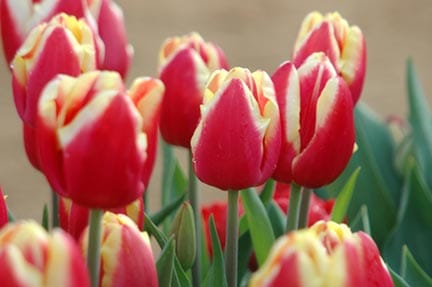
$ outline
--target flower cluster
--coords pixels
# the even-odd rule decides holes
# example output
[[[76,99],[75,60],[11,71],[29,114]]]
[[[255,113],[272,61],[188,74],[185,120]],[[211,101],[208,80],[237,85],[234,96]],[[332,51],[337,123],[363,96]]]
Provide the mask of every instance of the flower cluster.
[[[59,229],[48,232],[35,222],[9,222],[4,196],[0,190],[0,259],[1,263],[0,282],[12,286],[207,286],[211,280],[233,287],[238,286],[238,257],[243,254],[251,273],[250,286],[393,286],[392,280],[373,240],[363,232],[352,233],[346,225],[332,222],[335,200],[321,200],[312,190],[333,182],[345,169],[355,149],[354,109],[362,91],[366,62],[365,40],[360,29],[351,25],[337,13],[322,15],[316,12],[309,14],[300,29],[291,58],[282,63],[271,75],[263,70],[252,71],[242,67],[230,68],[223,51],[218,45],[206,41],[197,33],[167,39],[160,48],[158,78],[138,77],[127,90],[125,82],[133,50],[127,40],[121,9],[112,0],[52,1],[22,1],[0,0],[0,16],[4,55],[11,68],[13,95],[17,112],[22,121],[25,151],[31,164],[45,176],[55,195],[52,218],[59,218]],[[187,181],[190,203],[184,203],[184,194],[171,202],[175,185],[164,189],[162,210],[150,216],[144,206],[145,194],[157,156],[159,130],[166,143],[190,150],[190,173]],[[203,182],[228,192],[228,201],[204,206],[199,205],[195,176]],[[172,157],[165,165],[164,184],[172,184],[175,172],[182,179]],[[156,265],[147,231],[153,235],[162,249]],[[246,251],[238,251],[240,239],[244,244]],[[203,258],[210,260],[206,268]],[[202,246],[209,252],[200,252]]]

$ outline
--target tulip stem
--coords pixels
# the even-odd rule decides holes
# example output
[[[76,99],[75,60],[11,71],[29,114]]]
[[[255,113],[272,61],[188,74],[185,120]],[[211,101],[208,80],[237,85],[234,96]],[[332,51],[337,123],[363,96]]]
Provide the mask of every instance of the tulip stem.
[[[51,201],[52,207],[51,205],[52,211],[52,216],[51,214],[52,220],[52,227],[54,228],[59,226],[58,211],[59,199],[57,194],[53,189],[51,192]]]
[[[193,210],[193,214],[196,231],[196,254],[195,261],[192,267],[192,278],[193,286],[196,287],[201,286],[201,262],[200,258],[201,250],[201,225],[199,203],[199,199],[197,189],[197,179],[194,171],[192,159],[192,154],[190,150],[189,163],[189,198],[191,206]]]
[[[89,234],[87,256],[87,264],[91,280],[92,287],[99,287],[100,262],[100,247],[101,235],[102,219],[103,211],[100,209],[91,209],[89,223]]]
[[[226,265],[226,275],[227,279],[228,287],[237,287],[237,276],[238,254],[238,234],[239,230],[238,209],[238,191],[230,190],[228,193],[228,211],[227,217],[228,219],[225,255]]]
[[[288,211],[287,219],[286,232],[289,232],[298,229],[299,217],[300,205],[301,199],[302,187],[292,182],[291,187]]]
[[[299,219],[298,227],[299,229],[304,228],[307,226],[308,220],[310,201],[312,192],[312,189],[306,188],[304,188],[301,195],[301,201]]]

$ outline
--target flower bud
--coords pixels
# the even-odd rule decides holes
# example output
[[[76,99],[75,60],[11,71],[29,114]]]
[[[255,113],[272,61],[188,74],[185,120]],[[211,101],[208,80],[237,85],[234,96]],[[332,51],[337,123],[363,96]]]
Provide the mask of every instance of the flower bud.
[[[47,234],[45,230],[35,222],[30,221],[10,224],[0,230],[0,281],[3,286],[20,286],[24,287],[39,286],[60,286],[83,287],[90,286],[90,282],[86,267],[85,261],[73,239],[61,230],[54,230],[51,234]]]
[[[361,30],[356,26],[350,26],[346,20],[342,18],[340,14],[336,12],[323,15],[317,12],[313,12],[306,16],[302,24],[295,44],[292,61],[296,67],[300,67],[306,60],[309,56],[315,52],[324,52],[335,68],[337,73],[346,81],[351,92],[352,99],[354,104],[358,101],[361,93],[365,76],[366,66],[366,46],[364,37]]]
[[[89,209],[85,207],[80,206],[69,199],[60,196],[59,203],[59,219],[61,228],[66,231],[70,234],[77,240],[79,239],[81,234],[88,224],[89,220]],[[107,210],[114,213],[123,214],[127,216],[133,220],[139,227],[143,228],[144,218],[144,205],[142,197],[141,197],[124,207],[118,208],[114,208]]]
[[[329,183],[336,179],[345,168],[353,152],[355,136],[353,105],[350,92],[344,80],[338,76],[329,59],[322,53],[313,53],[297,70],[291,62],[283,63],[272,76],[275,87],[277,100],[279,105],[282,130],[282,147],[276,170],[273,176],[276,180],[288,183],[292,181],[300,185],[310,188],[320,187]]]
[[[235,68],[230,71],[220,70],[213,73],[207,84],[204,101],[201,107],[201,118],[191,140],[194,168],[199,179],[206,183],[224,190],[232,189],[236,190],[259,185],[265,182],[274,171],[280,150],[280,129],[279,112],[275,97],[273,84],[269,76],[264,71],[257,71],[253,73],[246,69],[240,68]]]
[[[69,198],[78,204],[86,207],[107,209],[124,206],[141,197],[144,190],[142,175],[145,162],[147,142],[146,135],[142,131],[143,119],[128,96],[121,78],[119,74],[114,72],[102,72],[96,71],[83,74],[77,78],[61,75],[50,82],[44,90],[39,103],[37,137],[41,166],[44,173],[52,187],[59,195]]]
[[[176,254],[183,268],[186,270],[190,269],[193,264],[195,260],[196,252],[196,230],[194,220],[192,207],[188,202],[184,202],[177,212],[172,223],[171,228],[169,234],[174,236],[176,244]]]
[[[366,233],[361,232],[351,233],[347,225],[320,221],[308,229],[295,231],[280,237],[274,245],[267,260],[260,270],[253,274],[249,286],[284,286],[331,287],[335,286],[346,287],[354,286],[371,287],[389,287],[394,286],[389,272],[380,255],[377,247],[373,241]]]
[[[149,238],[146,232],[140,232],[138,228],[132,220],[123,214],[114,214],[110,212],[106,212],[103,217],[102,224],[101,252],[100,255],[101,260],[100,281],[100,286],[106,287],[131,286],[139,286],[158,287],[158,280],[155,262],[153,256]],[[88,227],[81,237],[80,243],[83,253],[86,254],[88,243]]]
[[[221,49],[212,43],[205,42],[198,33],[194,33],[181,37],[175,37],[166,40],[161,49],[159,55],[159,75],[166,88],[162,106],[160,127],[162,136],[168,143],[189,148],[192,135],[197,126],[200,115],[199,107],[203,99],[205,83],[212,72],[221,68],[227,69],[228,65]]]

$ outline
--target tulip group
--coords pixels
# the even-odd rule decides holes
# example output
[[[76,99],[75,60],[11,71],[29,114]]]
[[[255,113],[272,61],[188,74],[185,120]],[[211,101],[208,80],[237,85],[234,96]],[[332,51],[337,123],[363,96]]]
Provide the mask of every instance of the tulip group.
[[[360,232],[352,233],[346,225],[320,221],[308,229],[292,232],[283,236],[275,243],[265,264],[252,276],[249,286],[254,287],[287,286],[298,287],[302,286],[315,287],[331,287],[336,286],[347,287],[352,286],[375,287],[389,287],[394,286],[390,274],[381,257],[378,249],[374,242],[366,233]]]

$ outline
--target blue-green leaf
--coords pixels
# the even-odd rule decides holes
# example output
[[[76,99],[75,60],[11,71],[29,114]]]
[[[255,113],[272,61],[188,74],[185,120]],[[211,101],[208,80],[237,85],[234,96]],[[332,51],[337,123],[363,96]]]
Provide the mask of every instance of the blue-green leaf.
[[[390,267],[388,265],[388,268],[392,277],[393,281],[395,287],[410,287],[406,281]]]
[[[360,209],[359,213],[355,216],[353,220],[351,220],[349,224],[351,229],[353,232],[358,231],[363,231],[370,235],[371,233],[370,226],[370,222],[368,213],[368,209],[366,205],[363,205]]]
[[[360,167],[358,167],[353,173],[348,180],[342,189],[337,198],[331,214],[331,220],[337,222],[337,223],[341,223],[345,217],[352,197],[356,182],[358,176],[360,171]]]
[[[179,196],[171,202],[154,214],[150,216],[152,221],[155,225],[159,225],[162,222],[169,216],[173,214],[183,202],[185,198],[186,194],[185,193]]]
[[[404,245],[403,250],[401,269],[401,274],[405,281],[409,283],[411,286],[422,287],[432,287],[432,279],[420,266],[416,261],[411,253],[408,248]]]
[[[170,287],[173,273],[175,253],[175,246],[173,237],[171,237],[166,243],[164,248],[162,250],[159,258],[156,264],[158,275],[159,287]]]
[[[261,266],[264,262],[275,240],[274,233],[268,216],[265,208],[259,197],[256,192],[251,189],[246,189],[241,191],[241,196],[251,236],[252,242],[256,255],[258,263]]]

